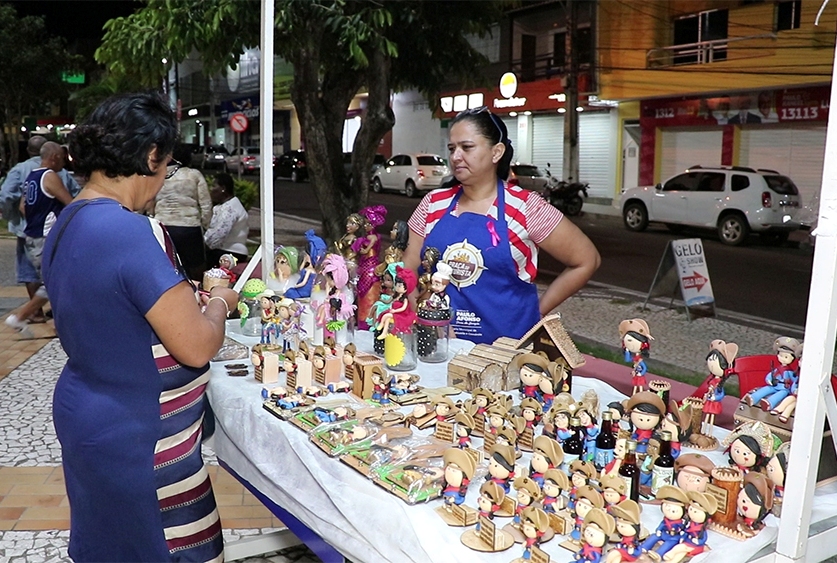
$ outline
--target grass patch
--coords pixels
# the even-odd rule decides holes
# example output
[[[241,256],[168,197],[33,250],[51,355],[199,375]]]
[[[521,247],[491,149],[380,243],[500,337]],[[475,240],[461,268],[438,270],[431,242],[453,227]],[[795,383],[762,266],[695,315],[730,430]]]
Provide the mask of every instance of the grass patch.
[[[632,303],[632,301],[628,299],[622,298],[611,298],[610,301],[611,304],[624,305],[628,305]]]
[[[0,233],[4,234],[8,232],[8,222],[5,218],[0,218]]]

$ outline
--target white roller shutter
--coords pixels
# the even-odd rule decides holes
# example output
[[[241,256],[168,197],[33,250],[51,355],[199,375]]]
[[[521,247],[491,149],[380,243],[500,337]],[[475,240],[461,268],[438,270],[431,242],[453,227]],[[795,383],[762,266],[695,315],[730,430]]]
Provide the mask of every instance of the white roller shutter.
[[[579,118],[579,180],[589,184],[589,197],[613,197],[613,159],[609,156],[613,154],[615,141],[610,136],[611,117],[609,113],[590,113],[584,112]]]
[[[508,137],[511,142],[513,147],[517,148],[517,141],[518,119],[517,117],[507,117],[502,119],[508,131]]]
[[[660,178],[662,182],[694,165],[711,166],[721,166],[722,140],[723,133],[721,129],[715,130],[663,130],[662,135],[662,150],[660,172]]]
[[[563,117],[556,115],[535,115],[533,119],[533,143],[532,148],[533,164],[545,170],[547,162],[551,164],[551,173],[560,179],[563,165]]]
[[[744,128],[741,133],[739,159],[741,166],[774,170],[790,177],[799,189],[803,205],[809,205],[821,188],[826,131],[825,126],[797,127],[777,127]]]

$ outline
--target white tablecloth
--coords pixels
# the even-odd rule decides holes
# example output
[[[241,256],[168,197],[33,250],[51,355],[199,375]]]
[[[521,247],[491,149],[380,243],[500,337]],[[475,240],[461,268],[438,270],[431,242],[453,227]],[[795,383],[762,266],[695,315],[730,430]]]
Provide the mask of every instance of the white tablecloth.
[[[214,448],[219,457],[273,501],[291,513],[348,558],[359,563],[407,562],[462,563],[468,561],[507,563],[523,553],[519,544],[498,554],[479,554],[461,544],[460,537],[465,529],[448,527],[433,510],[443,501],[411,506],[379,487],[345,464],[328,456],[308,440],[307,434],[268,413],[262,406],[261,386],[251,375],[245,378],[228,377],[222,364],[213,364],[209,395],[218,421]],[[779,520],[768,515],[767,527],[754,538],[741,543],[710,531],[710,553],[696,557],[694,561],[744,562],[776,538]],[[595,389],[602,404],[625,398],[609,385],[595,378],[573,378],[573,394],[578,398],[585,389]],[[818,490],[814,522],[837,514],[837,486]],[[420,364],[416,371],[422,375],[421,384],[427,387],[446,386],[446,364]],[[557,545],[564,538],[557,538],[541,546],[557,562],[572,561],[572,553]],[[643,504],[643,525],[653,531],[662,519],[659,507]],[[372,342],[368,333],[359,333],[355,340],[359,350],[370,351]],[[474,507],[479,488],[475,482],[470,488],[466,503]],[[726,457],[719,451],[708,454],[717,464],[727,465]],[[468,350],[472,345],[464,341],[452,341],[451,350]],[[529,456],[525,453],[518,466],[528,468]],[[244,343],[252,344],[258,340],[236,337]],[[719,429],[716,434],[721,439],[727,432]],[[501,527],[511,519],[497,519]]]

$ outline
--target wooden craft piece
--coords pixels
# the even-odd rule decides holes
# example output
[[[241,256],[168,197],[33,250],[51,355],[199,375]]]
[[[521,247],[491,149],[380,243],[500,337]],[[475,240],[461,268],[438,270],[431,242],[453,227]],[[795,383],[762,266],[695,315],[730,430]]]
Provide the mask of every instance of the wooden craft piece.
[[[464,451],[474,459],[476,466],[483,462],[484,458],[483,451],[472,448],[465,448]]]
[[[416,392],[408,393],[401,395],[391,395],[389,399],[401,406],[407,406],[426,403],[430,403],[430,397],[422,391],[418,391]]]
[[[491,451],[496,443],[497,435],[489,432],[484,435],[483,452],[488,453]]]
[[[525,537],[523,533],[520,529],[520,524],[509,523],[504,526],[503,530],[509,533],[513,538],[515,542],[519,544],[525,542]],[[546,543],[555,537],[556,533],[552,527],[550,526],[541,538],[541,544]],[[547,518],[549,518],[550,514],[547,514]]]
[[[309,360],[302,358],[297,358],[296,384],[294,388],[298,389],[312,386],[313,382],[313,363]]]
[[[716,498],[718,507],[711,520],[720,525],[727,525],[733,523],[736,518],[738,492],[741,488],[743,480],[743,474],[740,469],[733,467],[717,467],[711,471],[712,483],[707,484],[706,492],[712,495]]]
[[[481,552],[500,552],[510,548],[515,544],[514,540],[509,533],[501,529],[497,529],[493,521],[485,517],[479,517],[480,530],[478,532],[473,528],[466,531],[461,537],[461,542],[467,547],[473,550]]]
[[[379,358],[375,356],[367,354],[360,354],[355,356],[354,367],[355,375],[353,379],[353,386],[352,393],[363,399],[370,399],[374,392],[374,384],[372,381],[372,371],[375,366],[383,370],[383,361]]]
[[[569,517],[558,513],[548,513],[548,515],[550,526],[556,535],[567,535],[570,531],[572,527],[567,519]]]
[[[495,512],[495,517],[499,517],[506,518],[513,517],[515,512],[516,506],[516,502],[514,498],[509,495],[505,496],[503,501],[500,505],[500,509]]]
[[[519,437],[517,444],[520,449],[529,452],[533,451],[534,432],[531,427],[526,427]]]
[[[279,379],[279,375],[280,363],[283,358],[279,354],[272,352],[263,352],[261,364],[259,367],[254,370],[255,377],[257,381],[268,384],[273,383],[278,383]]]
[[[531,550],[530,557],[528,560],[521,557],[516,559],[511,562],[513,563],[550,563],[551,560],[549,555],[537,546],[533,546],[529,549]]]
[[[476,523],[480,513],[472,507],[463,504],[459,505],[453,504],[438,507],[434,510],[443,520],[448,526],[457,527],[472,526]]]
[[[556,384],[555,393],[562,391],[571,392],[572,370],[585,364],[585,358],[579,351],[563,325],[560,314],[551,314],[544,317],[537,323],[522,337],[517,341],[517,348],[520,349],[531,346],[533,353],[544,353],[550,361],[558,363],[565,367],[566,373],[565,388],[561,388]],[[514,378],[511,373],[509,379]]]
[[[440,440],[450,443],[454,443],[454,424],[446,420],[436,422],[435,426],[434,437]]]

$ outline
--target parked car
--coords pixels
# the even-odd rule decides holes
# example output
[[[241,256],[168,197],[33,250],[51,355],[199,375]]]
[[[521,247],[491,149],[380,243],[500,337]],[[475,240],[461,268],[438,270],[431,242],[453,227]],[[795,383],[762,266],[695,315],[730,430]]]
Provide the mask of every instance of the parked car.
[[[240,170],[243,173],[248,172],[252,173],[260,170],[261,164],[260,148],[257,146],[246,146],[234,149],[232,153],[225,157],[225,169],[231,172]]]
[[[343,155],[343,162],[344,172],[351,186],[353,183],[351,164],[352,152],[345,152]],[[370,179],[376,169],[385,164],[386,160],[385,156],[381,154],[375,154],[372,167],[370,173]]]
[[[374,172],[372,182],[373,191],[380,192],[385,189],[400,191],[411,197],[416,196],[419,192],[426,191],[439,187],[443,178],[451,173],[450,169],[440,156],[431,154],[400,154],[392,157]]]
[[[225,169],[225,159],[229,154],[224,145],[206,145],[204,146],[198,146],[192,156],[191,167],[202,169]]]
[[[537,166],[530,164],[525,164],[517,163],[510,166],[508,182],[512,185],[517,185],[525,189],[542,192],[549,182],[547,176],[543,174]]]
[[[278,157],[275,162],[274,169],[274,177],[285,177],[289,178],[294,182],[302,182],[308,178],[308,173],[306,163],[305,151],[300,150],[291,150]]]
[[[624,190],[622,196],[622,213],[625,226],[632,231],[644,231],[651,221],[665,223],[674,233],[688,227],[715,228],[722,243],[735,246],[743,244],[751,232],[758,233],[765,242],[778,245],[786,241],[791,231],[801,228],[798,216],[801,205],[798,189],[790,178],[772,170],[743,167],[708,167],[696,166],[655,186],[638,187]]]

